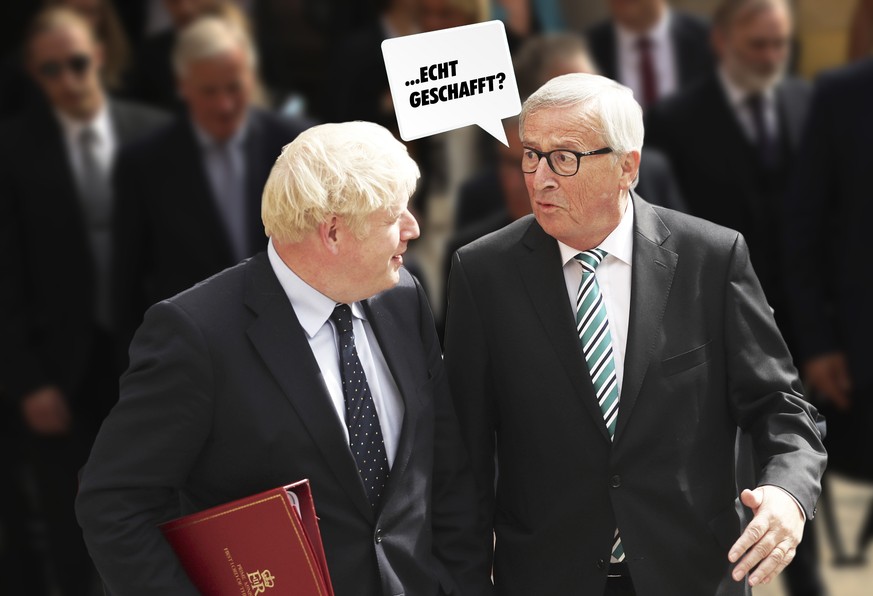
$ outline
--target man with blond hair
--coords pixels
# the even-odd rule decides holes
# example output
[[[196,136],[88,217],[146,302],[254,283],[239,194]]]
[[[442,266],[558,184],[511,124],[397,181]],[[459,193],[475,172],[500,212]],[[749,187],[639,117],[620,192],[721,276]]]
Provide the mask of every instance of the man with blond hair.
[[[472,483],[447,386],[431,314],[420,284],[401,267],[408,242],[419,235],[418,225],[407,206],[420,173],[405,149],[386,129],[369,122],[314,126],[285,147],[271,173],[263,195],[263,223],[270,239],[266,251],[150,309],[130,348],[131,366],[122,378],[120,403],[105,422],[83,475],[77,510],[92,557],[111,591],[122,594],[196,594],[156,524],[165,520],[306,477],[310,479],[336,596],[488,594],[489,580],[473,574],[482,565],[472,541],[473,504]],[[283,593],[294,594],[293,585],[287,583]],[[355,433],[372,425],[375,433]]]

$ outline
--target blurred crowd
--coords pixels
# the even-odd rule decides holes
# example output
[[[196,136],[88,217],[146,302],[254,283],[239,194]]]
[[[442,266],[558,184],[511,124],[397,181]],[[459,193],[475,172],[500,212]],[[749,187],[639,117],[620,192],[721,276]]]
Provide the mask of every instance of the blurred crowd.
[[[148,307],[267,247],[260,218],[260,193],[279,150],[312,123],[361,119],[398,131],[380,45],[387,38],[499,19],[504,22],[522,101],[549,78],[571,72],[597,72],[629,86],[645,112],[646,138],[636,192],[651,203],[678,209],[741,231],[748,241],[754,266],[810,395],[828,417],[829,468],[863,481],[873,481],[873,374],[867,360],[871,334],[871,246],[864,241],[873,203],[866,174],[873,164],[873,0],[857,0],[845,65],[809,81],[797,76],[796,7],[788,0],[719,0],[707,16],[685,12],[662,0],[322,0],[47,0],[4,3],[0,63],[0,448],[9,462],[0,496],[0,570],[8,593],[91,595],[97,585],[73,512],[77,475],[101,422],[117,398],[117,378],[126,366],[127,345]],[[508,147],[473,126],[406,143],[423,172],[414,207],[423,232],[407,263],[427,289],[438,320],[444,309],[444,287],[453,250],[530,213],[516,118],[504,120]],[[785,575],[791,595],[824,595],[813,532],[826,530],[839,564],[861,563],[873,534],[873,516],[868,516],[857,544],[844,544],[838,528],[810,522],[802,550]],[[739,484],[753,486],[756,462],[749,462]],[[826,486],[820,509],[832,507]]]

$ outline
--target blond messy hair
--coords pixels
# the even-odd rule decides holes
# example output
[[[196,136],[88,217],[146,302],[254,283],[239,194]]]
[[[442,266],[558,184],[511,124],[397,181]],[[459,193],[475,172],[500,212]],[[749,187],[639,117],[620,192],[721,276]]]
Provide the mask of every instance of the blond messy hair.
[[[418,166],[408,154],[406,148],[385,128],[374,123],[358,121],[317,125],[303,132],[291,143],[284,147],[267,180],[262,197],[262,217],[266,235],[280,242],[297,242],[332,215],[341,216],[355,235],[361,238],[367,233],[365,218],[374,212],[384,208],[393,213],[414,192],[419,175]]]

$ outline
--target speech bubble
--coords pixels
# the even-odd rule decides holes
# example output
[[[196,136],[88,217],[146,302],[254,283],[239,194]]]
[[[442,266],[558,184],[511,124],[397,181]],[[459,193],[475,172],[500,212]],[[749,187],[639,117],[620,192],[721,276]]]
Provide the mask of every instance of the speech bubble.
[[[475,124],[508,146],[501,120],[519,114],[521,107],[504,26],[500,20],[487,22],[384,40],[381,46],[401,138],[407,141]]]

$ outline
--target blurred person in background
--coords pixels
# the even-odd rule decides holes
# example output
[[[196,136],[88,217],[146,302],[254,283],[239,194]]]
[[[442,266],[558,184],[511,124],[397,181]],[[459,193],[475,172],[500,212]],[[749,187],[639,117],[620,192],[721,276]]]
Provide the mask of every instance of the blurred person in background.
[[[749,244],[753,264],[778,321],[791,346],[790,328],[786,325],[779,248],[780,208],[797,151],[809,105],[810,89],[807,83],[786,76],[794,20],[786,0],[721,0],[715,13],[713,42],[720,64],[702,81],[656,106],[648,113],[646,147],[661,148],[670,159],[691,213],[741,232]],[[706,139],[709,150],[700,151],[701,139]]]
[[[135,60],[128,87],[128,92],[130,96],[146,103],[171,111],[180,112],[184,110],[185,104],[178,93],[173,65],[172,55],[178,33],[196,19],[214,9],[221,0],[163,0],[163,4],[172,21],[172,27],[145,39],[136,51]]]
[[[333,60],[333,71],[344,73],[336,82],[335,107],[333,118],[337,121],[363,120],[377,123],[396,133],[398,128],[381,47],[382,40],[413,34],[420,32],[418,0],[386,0],[384,9],[377,18],[372,20],[346,39],[339,40]]]
[[[873,58],[822,75],[816,83],[810,111],[790,188],[782,204],[784,281],[795,339],[796,353],[806,387],[819,402],[829,421],[826,443],[829,453],[829,469],[869,483],[873,479],[873,348],[869,337],[873,336],[873,292],[869,277],[873,260],[868,228],[873,218],[873,199],[870,188],[870,167],[873,162],[873,111]],[[869,508],[854,555],[845,555],[839,544],[834,545],[837,562],[864,562],[866,551],[873,539],[873,507]]]
[[[100,42],[103,49],[104,61],[104,67],[102,73],[103,82],[108,91],[115,93],[123,91],[127,70],[130,66],[131,52],[127,37],[112,0],[47,0],[47,6],[67,6],[78,13],[89,22],[96,37]]]
[[[0,126],[0,251],[4,256],[0,269],[0,378],[8,396],[19,408],[31,459],[40,513],[46,521],[48,554],[54,578],[62,594],[84,594],[89,586],[91,568],[71,506],[76,489],[76,472],[84,462],[100,423],[117,398],[117,374],[112,357],[113,329],[109,306],[110,221],[115,201],[109,181],[118,149],[163,123],[167,118],[150,109],[109,98],[101,81],[105,51],[88,21],[72,10],[59,7],[45,10],[35,18],[27,35],[25,56],[27,69],[47,99]]]
[[[719,66],[705,78],[652,108],[648,113],[646,147],[660,148],[669,156],[692,214],[742,232],[749,245],[751,260],[780,329],[790,349],[795,350],[794,329],[789,323],[786,291],[782,277],[780,235],[782,223],[781,207],[796,158],[802,130],[809,109],[810,91],[808,83],[785,75],[789,65],[794,24],[790,7],[785,0],[721,0],[714,13],[712,40]],[[805,535],[796,558],[784,576],[791,594],[796,596],[824,594],[818,570],[814,523],[805,525]],[[757,464],[746,460],[742,468],[750,473],[740,482],[753,483]],[[702,138],[709,150],[699,149]],[[740,447],[741,458],[750,450]]]
[[[261,71],[266,85],[282,113],[309,117],[319,121],[333,120],[337,102],[336,95],[342,87],[338,79],[349,75],[345,68],[337,72],[332,67],[336,48],[352,35],[377,19],[383,6],[381,2],[363,2],[358,0],[257,0],[252,9],[252,19],[257,36],[255,40],[262,64]]]
[[[247,34],[238,27],[215,16],[203,16],[191,23],[179,35],[173,56],[179,91],[188,111],[169,126],[120,154],[115,180],[118,203],[114,224],[116,243],[113,264],[113,304],[120,331],[119,356],[124,364],[127,346],[147,307],[188,287],[259,251],[265,239],[260,213],[261,190],[283,145],[294,139],[303,127],[252,106],[257,58]]]
[[[637,100],[646,110],[658,100],[674,93],[711,71],[714,61],[709,42],[709,29],[706,23],[694,15],[670,8],[667,0],[608,0],[610,18],[590,28],[587,32],[589,47],[601,73],[631,88]]]

